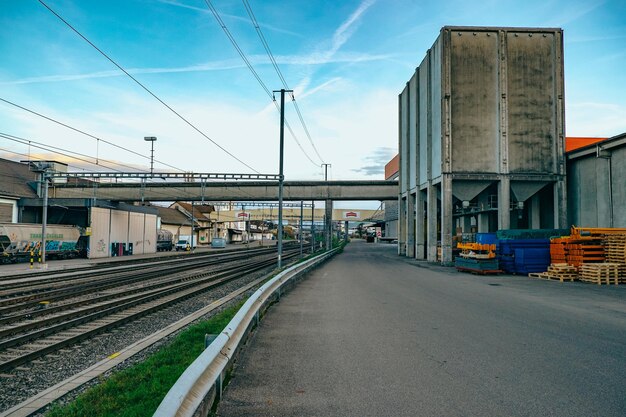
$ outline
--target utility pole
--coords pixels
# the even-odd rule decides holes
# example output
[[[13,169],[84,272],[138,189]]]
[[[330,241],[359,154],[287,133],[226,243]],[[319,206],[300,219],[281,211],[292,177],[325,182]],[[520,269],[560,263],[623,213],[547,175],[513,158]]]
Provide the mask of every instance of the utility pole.
[[[282,89],[280,90],[274,90],[273,93],[280,92],[281,96],[280,113],[280,126],[279,169],[279,196],[278,219],[278,228],[277,232],[278,236],[277,249],[277,264],[278,268],[282,268],[282,235],[283,231],[282,218],[283,188],[284,177],[283,172],[284,139],[284,112],[285,92],[293,92],[293,90],[288,90]]]
[[[324,226],[325,240],[326,250],[331,250],[330,245],[331,246],[330,242],[332,242],[331,233],[331,220],[329,217],[329,212],[328,208],[325,209]],[[325,181],[328,181],[328,167],[332,165],[327,163],[322,163],[321,165],[325,170]],[[329,205],[330,200],[326,200],[326,205]],[[332,209],[330,212],[332,216]]]
[[[300,210],[300,219],[299,230],[300,248],[300,257],[304,256],[303,255],[303,201],[301,201]]]
[[[192,200],[191,203],[191,252],[194,252],[194,200]]]
[[[315,251],[315,224],[314,226],[315,216],[314,214],[315,210],[315,203],[312,199],[311,212],[311,228],[310,232],[311,236],[311,253],[312,255]]]
[[[48,179],[47,168],[44,168],[42,175],[43,200],[42,211],[42,236],[40,252],[41,252],[41,264],[42,268],[46,269],[46,237],[48,202]]]
[[[333,165],[326,163],[322,163],[321,166],[324,167],[325,171],[325,181],[328,181],[328,167]]]

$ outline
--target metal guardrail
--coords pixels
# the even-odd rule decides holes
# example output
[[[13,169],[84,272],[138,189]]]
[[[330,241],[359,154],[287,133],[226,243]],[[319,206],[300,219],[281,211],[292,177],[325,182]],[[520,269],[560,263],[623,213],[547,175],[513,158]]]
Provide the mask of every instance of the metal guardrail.
[[[152,417],[158,417],[207,416],[216,398],[221,398],[224,378],[225,373],[232,362],[239,345],[254,324],[258,324],[261,312],[275,294],[280,298],[282,288],[294,278],[322,262],[337,253],[339,249],[334,249],[302,263],[291,267],[280,273],[262,286],[248,299],[225,328],[192,364],[187,368],[164,398]]]

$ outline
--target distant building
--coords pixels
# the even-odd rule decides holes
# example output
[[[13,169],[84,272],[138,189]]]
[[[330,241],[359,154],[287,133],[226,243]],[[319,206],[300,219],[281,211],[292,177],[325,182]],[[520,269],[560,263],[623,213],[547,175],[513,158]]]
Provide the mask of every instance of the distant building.
[[[0,159],[0,223],[17,223],[20,219],[20,207],[19,202],[21,198],[37,198],[37,194],[36,190],[40,175],[32,170],[29,165],[4,159]]]
[[[387,238],[398,238],[398,201],[384,201],[384,208],[385,236]],[[385,180],[394,180],[398,179],[399,173],[399,154],[385,165]]]
[[[600,142],[596,142],[569,152],[567,156],[568,206],[570,224],[585,227],[596,227],[605,228],[609,227],[626,228],[626,132]]]

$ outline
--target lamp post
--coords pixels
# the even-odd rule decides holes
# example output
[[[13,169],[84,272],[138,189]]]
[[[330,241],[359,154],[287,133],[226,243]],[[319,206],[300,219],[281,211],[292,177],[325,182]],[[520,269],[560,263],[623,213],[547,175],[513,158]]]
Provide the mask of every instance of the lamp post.
[[[156,137],[152,136],[148,137],[144,137],[144,140],[150,142],[151,142],[151,155],[150,162],[151,160],[150,169],[150,173],[152,177],[153,173],[153,163],[154,157],[154,143],[157,139]]]

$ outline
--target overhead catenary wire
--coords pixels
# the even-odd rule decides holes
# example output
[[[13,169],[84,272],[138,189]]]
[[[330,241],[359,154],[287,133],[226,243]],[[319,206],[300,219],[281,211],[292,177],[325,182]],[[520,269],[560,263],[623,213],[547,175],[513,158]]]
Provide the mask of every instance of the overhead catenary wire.
[[[135,151],[109,141],[89,133],[71,126],[67,124],[33,110],[20,105],[0,97],[0,101],[35,115],[81,134],[97,140],[97,143],[102,142],[117,148],[141,157],[147,159],[151,158],[147,156]],[[161,161],[154,159],[154,161],[160,164],[177,170],[182,172],[186,171]]]
[[[11,135],[7,135],[3,133],[0,133],[0,137],[19,143],[30,146],[70,158],[87,163],[93,165],[99,165],[91,160],[73,156],[65,152],[72,152],[72,151],[63,150],[64,152],[56,151],[51,151],[49,147],[37,145],[34,143],[41,143],[30,140],[22,138],[15,137]],[[114,168],[104,166],[105,168],[110,169],[117,172],[123,172]],[[59,147],[55,149],[60,149]],[[90,157],[94,159],[96,158]],[[75,153],[81,155],[81,154]]]
[[[138,80],[134,77],[119,64],[86,37],[50,7],[42,0],[38,0],[41,4],[73,31],[114,65],[131,79],[144,90],[184,122],[193,129],[228,155],[243,165],[256,173],[261,173],[236,156],[214,140],[175,110]]]
[[[6,153],[14,155],[19,155],[24,156],[29,158],[28,161],[31,162],[35,162],[44,161],[41,159],[32,159],[32,156],[29,154],[18,152],[5,148],[0,147],[0,151],[6,152]],[[23,177],[21,176],[15,175],[11,175],[3,174],[3,177],[6,177],[19,179],[23,179]],[[74,169],[86,171],[85,170],[84,168],[68,164],[68,167],[74,168]]]
[[[95,162],[91,162],[92,165],[100,166],[120,172],[120,171],[99,163],[100,161],[121,167],[129,168],[134,171],[144,171],[139,168],[117,162],[105,159],[100,158],[70,150],[50,145],[30,139],[27,139],[5,133],[0,132],[0,136],[6,139],[13,140],[20,143],[27,144],[31,147],[31,144],[37,144],[40,149],[43,149],[53,153],[59,153],[54,150],[66,152],[95,160]]]
[[[253,25],[276,72],[286,90],[291,90],[288,85],[282,73],[265,37],[255,16],[248,0],[242,0]],[[322,158],[315,145],[303,117],[293,92],[290,93],[293,104],[306,135],[312,147],[320,161],[324,164],[324,159]]]
[[[248,59],[245,54],[236,41],[234,37],[219,14],[217,10],[213,5],[210,0],[205,0],[205,2],[229,40],[240,56],[259,84],[270,98],[279,112],[280,112],[280,106],[276,101],[272,93],[263,81]],[[285,124],[295,142],[302,152],[311,163],[317,165],[304,149],[288,122],[285,119]]]

